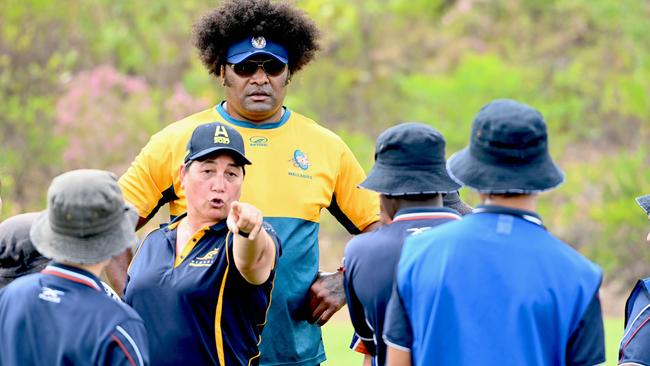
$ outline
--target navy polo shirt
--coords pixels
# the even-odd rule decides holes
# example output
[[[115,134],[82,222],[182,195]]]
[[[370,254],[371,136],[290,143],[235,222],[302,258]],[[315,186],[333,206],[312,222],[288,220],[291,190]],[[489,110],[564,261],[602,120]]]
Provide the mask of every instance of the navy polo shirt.
[[[641,365],[650,365],[650,277],[637,282],[626,303],[625,326],[625,331],[619,347],[619,364],[626,362]]]
[[[40,273],[19,278],[0,291],[0,365],[121,365],[140,366],[149,364],[148,342],[144,324],[136,312],[125,304],[115,300],[106,293],[100,280],[91,273],[81,269],[53,262]]]
[[[406,239],[398,266],[395,290],[388,306],[384,339],[390,346],[410,352],[414,365],[448,364],[465,365],[592,365],[604,362],[604,333],[598,292],[602,277],[601,270],[569,246],[548,233],[535,213],[494,206],[480,206],[475,212],[458,221]]]
[[[386,360],[386,346],[381,337],[383,331],[386,306],[390,298],[396,269],[404,239],[410,235],[417,235],[441,224],[460,219],[459,213],[450,209],[439,207],[418,207],[403,209],[397,212],[391,224],[383,226],[372,232],[361,234],[353,238],[346,247],[344,258],[344,283],[349,311],[356,335],[363,342],[365,350],[373,356],[375,365],[384,365]],[[359,349],[353,339],[352,348]]]
[[[201,229],[188,242],[180,255],[176,256],[177,225],[185,215],[181,215],[168,225],[149,234],[139,247],[130,266],[125,291],[125,299],[142,317],[150,337],[152,365],[255,365],[259,364],[261,332],[266,322],[275,275],[275,268],[266,282],[260,285],[253,285],[246,281],[236,268],[233,255],[233,239],[224,220],[212,226]],[[270,235],[276,245],[276,264],[282,249],[273,228],[266,223],[262,226]]]

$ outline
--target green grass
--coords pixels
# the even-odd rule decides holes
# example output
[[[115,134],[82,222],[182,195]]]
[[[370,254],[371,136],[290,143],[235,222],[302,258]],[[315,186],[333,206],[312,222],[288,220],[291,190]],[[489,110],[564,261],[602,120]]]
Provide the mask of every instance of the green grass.
[[[349,345],[351,337],[353,331],[350,323],[344,319],[332,320],[323,327],[323,338],[328,360],[322,365],[327,366],[360,366],[362,363],[362,357],[349,349]],[[609,318],[605,320],[606,349],[607,357],[606,365],[617,365],[617,360],[618,347],[623,331],[623,319]],[[346,308],[341,311],[345,312]]]

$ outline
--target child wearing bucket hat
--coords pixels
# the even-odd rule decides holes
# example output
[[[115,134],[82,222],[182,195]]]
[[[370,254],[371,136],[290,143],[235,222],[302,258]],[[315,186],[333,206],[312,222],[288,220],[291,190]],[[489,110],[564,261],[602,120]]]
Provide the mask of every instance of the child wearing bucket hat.
[[[77,170],[62,174],[54,179],[48,191],[48,206],[35,219],[31,226],[30,235],[35,248],[52,262],[42,272],[18,278],[0,292],[0,365],[66,365],[70,364],[135,365],[148,365],[148,342],[143,322],[133,309],[107,294],[98,276],[111,258],[136,242],[134,230],[138,214],[124,201],[115,176],[109,172],[94,170]]]
[[[604,333],[598,293],[602,277],[601,270],[569,246],[550,234],[535,211],[537,194],[558,186],[565,178],[548,153],[546,125],[541,114],[530,106],[511,100],[495,100],[482,108],[473,122],[469,147],[453,155],[447,162],[447,171],[452,179],[478,192],[484,204],[461,220],[406,239],[396,273],[396,285],[388,307],[384,338],[389,345],[388,364],[422,365],[592,365],[604,362]]]
[[[404,239],[411,234],[421,233],[443,224],[460,219],[459,212],[443,207],[443,195],[456,192],[461,186],[449,177],[445,168],[445,141],[442,135],[432,127],[421,123],[403,123],[388,129],[379,136],[376,146],[375,163],[368,176],[359,186],[379,194],[383,214],[389,223],[372,232],[361,234],[351,240],[345,248],[344,263],[344,283],[349,313],[356,333],[351,347],[373,358],[373,365],[386,365],[386,345],[381,339],[384,323],[384,315],[391,293],[395,271]],[[453,202],[461,202],[456,194]]]
[[[650,277],[639,280],[631,292],[626,302],[625,311],[625,330],[619,348],[619,357],[618,361],[619,365],[646,365],[650,364]],[[650,194],[635,198],[637,203],[650,219]],[[650,232],[647,236],[647,241],[650,242]]]

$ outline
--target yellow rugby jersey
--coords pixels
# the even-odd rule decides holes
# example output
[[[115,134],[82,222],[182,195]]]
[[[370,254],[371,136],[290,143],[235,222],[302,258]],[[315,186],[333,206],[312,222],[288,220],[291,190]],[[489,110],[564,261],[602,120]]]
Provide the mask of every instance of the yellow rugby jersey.
[[[254,164],[246,169],[241,201],[253,204],[263,212],[265,218],[275,229],[283,245],[283,257],[279,260],[269,319],[262,336],[261,364],[285,365],[322,362],[325,358],[319,328],[306,322],[307,306],[306,294],[318,271],[318,233],[321,209],[327,208],[349,232],[356,234],[378,219],[379,206],[378,197],[375,193],[356,187],[365,179],[365,173],[348,147],[337,135],[308,118],[287,109],[279,122],[260,125],[237,120],[229,116],[221,104],[173,123],[154,135],[119,181],[125,198],[137,208],[141,217],[152,217],[162,205],[169,202],[171,215],[177,216],[186,211],[185,195],[180,185],[179,170],[186,152],[186,146],[194,129],[201,124],[216,122],[229,124],[241,133],[246,145],[246,157]]]

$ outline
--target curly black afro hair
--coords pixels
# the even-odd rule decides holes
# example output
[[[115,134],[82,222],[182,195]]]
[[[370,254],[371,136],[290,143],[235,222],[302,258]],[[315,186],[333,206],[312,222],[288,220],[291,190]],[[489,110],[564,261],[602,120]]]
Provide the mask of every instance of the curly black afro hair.
[[[230,0],[202,17],[193,27],[193,38],[201,60],[211,74],[218,75],[222,66],[226,64],[226,54],[229,47],[234,43],[251,36],[263,36],[284,46],[288,52],[288,66],[291,74],[295,73],[312,60],[319,47],[318,42],[319,32],[314,22],[301,10],[287,3],[282,2],[274,3],[268,0]]]

